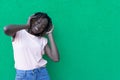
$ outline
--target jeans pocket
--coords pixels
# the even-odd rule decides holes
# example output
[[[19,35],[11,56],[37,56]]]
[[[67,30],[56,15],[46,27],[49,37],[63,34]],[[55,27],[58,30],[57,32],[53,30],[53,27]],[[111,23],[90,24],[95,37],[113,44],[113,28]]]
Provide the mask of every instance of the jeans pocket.
[[[25,77],[25,71],[17,71],[16,74],[16,79],[14,80],[23,80]]]
[[[41,74],[40,77],[41,75],[41,80],[50,80],[50,77],[46,68],[45,68],[41,70]]]

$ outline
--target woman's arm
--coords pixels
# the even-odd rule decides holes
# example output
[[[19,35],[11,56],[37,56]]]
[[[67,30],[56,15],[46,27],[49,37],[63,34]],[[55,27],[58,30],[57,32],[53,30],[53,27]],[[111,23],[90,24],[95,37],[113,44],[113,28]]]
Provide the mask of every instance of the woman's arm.
[[[9,26],[5,26],[4,29],[4,33],[8,35],[13,37],[14,35],[15,37],[16,32],[22,29],[26,29],[30,26],[28,25],[7,25]]]
[[[48,38],[50,42],[50,48],[48,44],[45,46],[45,51],[46,53],[49,57],[50,58],[54,61],[57,62],[59,61],[59,55],[58,50],[55,44],[52,33],[49,33],[48,36]]]
[[[28,29],[30,26],[31,21],[32,17],[29,17],[27,24],[23,25],[9,25],[4,27],[4,33],[10,36],[15,37],[16,32],[22,29]]]

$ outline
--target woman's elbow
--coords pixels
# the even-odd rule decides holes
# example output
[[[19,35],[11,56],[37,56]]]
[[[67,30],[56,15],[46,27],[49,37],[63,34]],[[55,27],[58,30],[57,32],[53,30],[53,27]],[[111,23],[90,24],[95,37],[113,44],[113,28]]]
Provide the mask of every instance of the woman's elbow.
[[[11,30],[11,26],[5,26],[3,29],[5,34],[9,36],[13,36],[13,32]]]
[[[55,62],[59,62],[60,60],[60,58],[54,58],[53,61]]]
[[[9,35],[9,29],[6,25],[3,29],[5,34]]]

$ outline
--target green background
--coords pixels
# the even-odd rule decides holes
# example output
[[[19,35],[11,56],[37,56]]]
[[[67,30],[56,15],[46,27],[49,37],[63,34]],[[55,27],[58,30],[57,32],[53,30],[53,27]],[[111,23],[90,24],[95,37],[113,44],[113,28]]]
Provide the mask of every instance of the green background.
[[[47,67],[51,77],[51,80],[120,80],[120,0],[0,0],[0,80],[14,80],[15,74],[14,63],[12,46],[11,42],[11,38],[7,36],[3,33],[3,28],[5,25],[14,24],[26,24],[28,17],[32,14],[39,11],[46,12],[52,19],[53,23],[55,27],[54,31],[54,35],[55,41],[59,50],[60,56],[60,62],[56,63],[52,62],[49,58],[45,57],[48,61],[48,63]]]

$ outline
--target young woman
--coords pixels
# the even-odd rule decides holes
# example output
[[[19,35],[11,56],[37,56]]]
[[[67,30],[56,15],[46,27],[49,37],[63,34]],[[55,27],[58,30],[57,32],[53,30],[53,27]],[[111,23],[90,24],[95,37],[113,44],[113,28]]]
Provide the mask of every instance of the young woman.
[[[44,53],[48,55],[49,58],[56,62],[60,61],[59,60],[59,56],[57,48],[54,41],[52,33],[53,29],[51,18],[45,13],[41,12],[37,12],[28,19],[28,23],[25,25],[9,25],[4,27],[4,31],[7,35],[12,36],[12,42],[14,54],[15,65],[16,71],[16,76],[15,80],[50,80],[50,78],[46,68],[47,61],[44,59],[42,57]],[[49,40],[50,44],[50,46],[48,45],[48,41]],[[48,40],[47,39],[47,38],[43,37],[46,36],[48,37]]]

